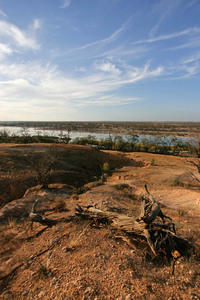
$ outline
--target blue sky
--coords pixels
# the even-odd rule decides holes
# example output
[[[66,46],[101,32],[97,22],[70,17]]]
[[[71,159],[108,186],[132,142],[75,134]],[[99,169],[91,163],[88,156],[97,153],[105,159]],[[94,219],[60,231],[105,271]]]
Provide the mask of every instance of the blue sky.
[[[0,0],[0,120],[76,121],[200,121],[200,0],[16,0]]]

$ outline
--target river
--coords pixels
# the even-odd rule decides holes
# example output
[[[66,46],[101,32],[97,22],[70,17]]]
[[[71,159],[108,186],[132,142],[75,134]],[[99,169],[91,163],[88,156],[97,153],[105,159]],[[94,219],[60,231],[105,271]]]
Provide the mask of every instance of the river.
[[[105,139],[109,137],[110,136],[115,138],[116,134],[93,133],[89,132],[70,132],[63,130],[64,131],[58,130],[45,130],[38,128],[33,128],[29,127],[29,128],[10,126],[0,126],[0,132],[6,131],[9,135],[19,135],[17,136],[24,135],[29,135],[33,136],[36,135],[60,137],[63,135],[69,136],[73,142],[74,138],[79,138],[86,137],[90,135],[94,137],[98,140]],[[197,139],[196,141],[194,138],[182,137],[183,138],[178,137],[176,138],[180,139],[185,143],[196,144]],[[149,140],[149,141],[153,141],[157,138],[156,136],[148,135],[140,135],[139,138],[139,142],[140,142],[145,138]],[[167,143],[168,141],[170,143],[172,137],[164,137],[160,138]],[[119,134],[119,136],[123,137],[124,140],[127,140],[127,135],[123,135]]]

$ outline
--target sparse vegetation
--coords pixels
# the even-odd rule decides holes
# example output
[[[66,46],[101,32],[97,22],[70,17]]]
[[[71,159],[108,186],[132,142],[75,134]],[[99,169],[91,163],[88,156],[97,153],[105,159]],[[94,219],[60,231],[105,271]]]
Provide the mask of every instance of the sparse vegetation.
[[[91,189],[89,186],[81,186],[83,187],[75,188],[73,190],[73,194],[79,195],[85,193]]]
[[[150,165],[153,166],[155,165],[155,159],[153,157],[150,162]]]
[[[111,172],[111,168],[109,163],[107,162],[106,161],[103,165],[103,172],[107,174],[109,174]]]
[[[129,299],[198,299],[199,287],[199,208],[198,204],[199,190],[178,189],[190,176],[190,170],[197,168],[192,164],[187,164],[185,158],[144,153],[130,154],[97,151],[87,147],[71,145],[59,145],[56,149],[56,160],[49,179],[53,187],[43,191],[34,188],[18,202],[21,206],[23,200],[33,201],[33,197],[40,198],[40,205],[38,211],[42,216],[61,221],[48,229],[39,223],[35,224],[32,232],[30,228],[30,221],[24,216],[15,225],[12,218],[8,221],[2,221],[0,225],[0,265],[0,297],[13,299],[30,298],[37,299],[41,291],[45,291],[45,297],[49,299],[54,297],[60,299],[66,297],[70,299],[96,298]],[[151,189],[162,203],[167,205],[161,208],[172,220],[176,225],[177,234],[190,242],[193,247],[190,259],[181,256],[175,257],[176,252],[171,255],[174,260],[174,268],[172,276],[172,267],[167,260],[162,248],[160,252],[161,258],[154,257],[142,238],[138,242],[138,236],[128,233],[125,240],[118,238],[125,232],[114,230],[104,218],[99,221],[99,216],[93,220],[80,220],[74,214],[76,203],[85,209],[93,204],[99,214],[99,209],[112,215],[119,214],[119,222],[122,214],[133,218],[137,217],[140,210],[143,197],[144,182],[148,182]],[[11,146],[6,148],[2,145],[2,156],[6,154],[6,160],[1,162],[2,174],[6,171],[6,165],[8,161],[12,162],[12,172],[30,176],[31,167],[27,163],[27,156],[21,155],[28,149],[42,156],[49,145],[25,146]],[[109,164],[113,174],[106,183],[96,190],[95,187],[101,184],[100,175],[105,162]],[[164,242],[165,232],[160,236],[160,229],[155,227],[155,237],[150,229],[151,239],[159,247],[160,240]],[[5,187],[10,185],[10,176],[1,187],[1,191],[5,191]],[[164,226],[164,231],[168,225],[168,221],[163,225],[160,218],[155,224]],[[64,199],[73,192],[78,192],[75,196],[66,201]],[[148,167],[153,156],[156,168]],[[172,179],[173,189],[169,189],[169,183],[166,178]],[[64,184],[62,188],[56,190],[56,181],[61,186],[61,180]],[[58,207],[56,212],[47,208]],[[113,173],[112,165],[117,167]],[[90,190],[89,194],[80,194]],[[1,278],[9,273],[5,280]],[[66,185],[70,180],[70,188]],[[132,244],[127,242],[132,239]],[[1,185],[4,180],[2,176]],[[72,185],[76,187],[73,191]],[[4,198],[1,192],[0,197]]]
[[[119,190],[127,190],[131,192],[132,190],[132,189],[130,185],[125,183],[123,183],[115,185],[115,188]]]
[[[42,264],[40,263],[42,262],[39,262],[39,266],[36,272],[37,275],[39,279],[43,279],[47,278],[48,274],[48,271],[46,267]]]
[[[184,185],[184,183],[177,177],[172,177],[174,178],[170,178],[168,181],[168,185],[173,187],[178,186],[183,187]]]
[[[59,197],[56,197],[53,204],[53,208],[55,208],[55,211],[59,211],[59,212],[63,211],[66,207],[66,203],[64,199],[63,198],[58,196]]]

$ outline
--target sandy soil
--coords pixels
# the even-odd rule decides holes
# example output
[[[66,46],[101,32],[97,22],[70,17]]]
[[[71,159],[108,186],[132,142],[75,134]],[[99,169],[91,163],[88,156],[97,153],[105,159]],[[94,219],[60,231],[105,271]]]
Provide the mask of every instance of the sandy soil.
[[[68,223],[63,222],[41,232],[44,227],[34,223],[34,230],[31,232],[29,222],[26,218],[18,222],[11,218],[7,224],[2,224],[0,228],[1,255],[0,262],[0,276],[7,274],[15,267],[22,264],[14,274],[2,282],[0,299],[118,299],[200,299],[199,291],[200,287],[199,280],[199,255],[193,256],[189,259],[181,258],[175,267],[175,275],[171,276],[171,265],[167,262],[154,259],[139,248],[134,250],[121,240],[115,237],[119,234],[107,226],[95,227],[88,221],[79,220]],[[136,217],[140,210],[140,195],[144,194],[144,184],[148,184],[149,189],[155,198],[163,204],[163,211],[172,217],[179,234],[190,241],[199,249],[200,201],[200,191],[197,183],[191,179],[191,172],[198,176],[194,167],[187,164],[184,158],[140,153],[121,154],[130,160],[130,164],[114,171],[112,175],[108,177],[105,184],[94,188],[81,195],[68,197],[60,192],[59,197],[64,199],[68,211],[58,212],[47,212],[46,216],[56,219],[72,215],[77,204],[86,205],[95,205],[104,210],[110,210]],[[171,186],[174,178],[179,178],[178,185]],[[45,199],[49,200],[47,191],[42,201],[45,206]],[[33,256],[47,250],[37,257]],[[123,184],[127,184],[127,188],[122,188]],[[150,164],[154,157],[154,165]],[[37,199],[37,192],[34,193]]]

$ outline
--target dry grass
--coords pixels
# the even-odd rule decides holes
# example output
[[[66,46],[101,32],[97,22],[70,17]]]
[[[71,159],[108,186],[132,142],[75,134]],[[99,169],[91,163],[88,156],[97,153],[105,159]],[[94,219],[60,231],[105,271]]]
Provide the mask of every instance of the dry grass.
[[[170,178],[167,182],[169,186],[174,187],[178,187],[176,186],[183,187],[184,187],[184,183],[177,177],[172,177],[174,178]]]
[[[66,204],[65,199],[64,199],[61,197],[56,197],[54,201],[53,206],[54,207],[56,212],[60,212],[64,210],[66,208]]]

